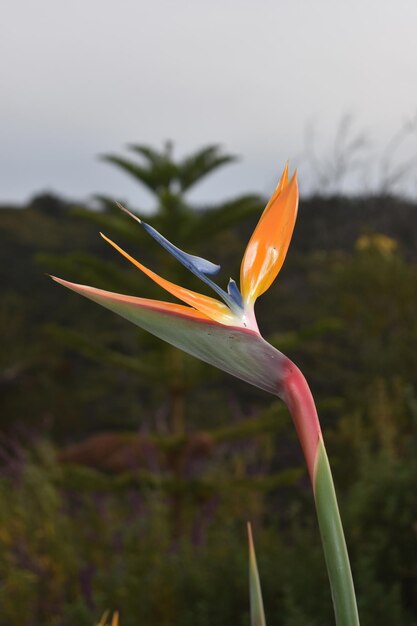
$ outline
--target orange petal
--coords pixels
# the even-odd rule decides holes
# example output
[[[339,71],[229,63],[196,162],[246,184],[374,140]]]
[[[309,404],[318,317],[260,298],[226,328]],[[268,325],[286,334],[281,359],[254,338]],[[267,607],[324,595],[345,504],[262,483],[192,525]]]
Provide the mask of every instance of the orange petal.
[[[76,284],[54,276],[50,276],[54,281],[74,291],[92,299],[98,299],[110,301],[114,303],[114,309],[117,313],[117,305],[129,305],[133,307],[148,309],[164,313],[169,313],[176,316],[192,318],[197,321],[212,322],[211,318],[193,308],[179,304],[127,295],[107,291],[84,285]]]
[[[263,212],[262,217],[266,213],[272,204],[283,190],[287,186],[289,181],[288,172],[288,162],[287,162],[284,169],[279,182],[274,192],[268,202]]]
[[[283,265],[292,235],[297,214],[298,202],[298,185],[295,173],[288,184],[288,171],[287,166],[275,191],[267,205],[254,231],[246,249],[241,266],[240,283],[242,295],[244,302],[252,303],[270,287]]]
[[[103,238],[127,259],[155,282],[167,291],[176,297],[185,302],[211,319],[220,323],[237,325],[238,321],[235,316],[225,304],[211,297],[197,293],[177,285],[161,277],[143,265],[132,257],[115,243],[104,235],[100,233]]]

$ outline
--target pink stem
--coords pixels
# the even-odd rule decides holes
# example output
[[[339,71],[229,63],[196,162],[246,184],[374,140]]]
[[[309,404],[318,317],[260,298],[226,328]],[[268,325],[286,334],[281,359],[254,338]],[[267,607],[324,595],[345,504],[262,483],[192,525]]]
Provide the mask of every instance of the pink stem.
[[[314,490],[315,482],[315,466],[317,458],[317,448],[322,435],[316,407],[310,389],[304,376],[297,366],[289,360],[286,369],[287,369],[283,384],[284,390],[284,396],[283,398],[287,405],[293,420],[302,448],[306,461],[307,467],[312,485]]]

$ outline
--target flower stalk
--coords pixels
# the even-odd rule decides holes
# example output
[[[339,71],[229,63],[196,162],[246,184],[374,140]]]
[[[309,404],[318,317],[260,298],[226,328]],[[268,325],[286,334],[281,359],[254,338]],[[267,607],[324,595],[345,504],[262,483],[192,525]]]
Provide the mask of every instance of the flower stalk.
[[[283,383],[284,391],[284,397],[292,417],[304,454],[313,489],[318,522],[330,584],[336,621],[337,626],[359,626],[359,619],[350,564],[341,520],[331,471],[321,431],[314,400],[307,382],[299,369],[292,363],[288,367],[288,374]]]

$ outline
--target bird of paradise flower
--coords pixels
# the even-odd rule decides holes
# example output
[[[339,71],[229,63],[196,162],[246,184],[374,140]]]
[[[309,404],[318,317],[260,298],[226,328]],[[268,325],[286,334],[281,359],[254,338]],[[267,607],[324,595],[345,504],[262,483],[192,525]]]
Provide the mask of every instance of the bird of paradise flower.
[[[55,281],[111,310],[160,338],[204,361],[281,398],[288,406],[303,450],[314,493],[317,514],[331,588],[337,626],[355,626],[359,623],[351,571],[331,473],[313,397],[303,374],[291,360],[264,340],[259,331],[254,311],[255,300],[268,289],[282,268],[292,236],[297,215],[299,194],[296,173],[290,179],[287,165],[277,186],[266,206],[246,248],[241,265],[240,289],[232,278],[225,291],[210,278],[219,271],[220,267],[208,260],[183,252],[152,227],[122,207],[152,237],[181,263],[215,291],[219,299],[200,294],[166,280],[136,260],[102,233],[103,238],[127,259],[156,283],[188,306],[172,303],[118,294],[52,277]]]

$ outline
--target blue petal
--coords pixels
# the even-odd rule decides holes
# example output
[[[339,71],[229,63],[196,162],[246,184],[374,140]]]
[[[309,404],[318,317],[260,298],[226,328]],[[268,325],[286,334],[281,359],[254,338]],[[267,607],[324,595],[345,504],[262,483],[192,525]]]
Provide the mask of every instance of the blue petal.
[[[151,226],[141,220],[138,220],[146,231],[163,247],[174,256],[177,260],[209,286],[218,294],[230,309],[239,315],[242,313],[243,306],[241,296],[240,299],[236,297],[236,292],[240,294],[236,286],[231,292],[226,292],[209,278],[206,276],[215,274],[220,270],[220,266],[200,257],[188,254],[184,252],[170,242]]]
[[[189,254],[181,250],[169,241],[151,226],[141,220],[142,227],[163,247],[187,268],[201,278],[201,274],[208,275],[213,275],[218,273],[220,269],[220,266],[205,259],[194,255]]]
[[[243,309],[243,301],[242,296],[238,287],[237,286],[236,282],[232,279],[230,277],[227,289],[228,293],[239,307]]]

